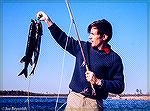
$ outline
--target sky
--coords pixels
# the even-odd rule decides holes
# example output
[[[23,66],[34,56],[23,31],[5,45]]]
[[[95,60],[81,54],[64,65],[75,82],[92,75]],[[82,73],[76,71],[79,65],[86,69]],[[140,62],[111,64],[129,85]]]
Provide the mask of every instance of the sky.
[[[59,89],[61,93],[68,93],[69,89],[69,84],[73,73],[75,61],[75,57],[74,57],[65,51],[58,45],[52,37],[50,33],[46,24],[42,22],[43,27],[43,31],[41,47],[39,59],[38,64],[36,68],[35,74],[27,78],[27,79],[23,76],[17,76],[24,66],[24,64],[20,63],[20,59],[25,55],[29,27],[31,19],[35,19],[37,11],[42,11],[46,13],[64,32],[68,33],[69,26],[71,22],[65,1],[66,0],[52,1],[42,1],[44,2],[38,1],[39,2],[30,1],[22,2],[24,1],[16,2],[7,0],[2,2],[2,38],[1,36],[2,44],[2,59],[3,61],[1,67],[2,67],[1,82],[1,90],[19,90],[35,92],[42,93],[58,93]],[[120,55],[122,59],[124,67],[125,85],[125,89],[124,93],[136,93],[136,89],[141,89],[143,93],[147,93],[148,89],[149,80],[148,71],[148,10],[148,4],[145,2],[115,2],[81,1],[83,2],[77,1],[76,2],[72,0],[73,1],[69,1],[77,26],[81,40],[88,41],[87,26],[94,21],[100,19],[106,19],[112,24],[113,28],[113,37],[109,44],[111,45],[112,49]],[[77,39],[75,32],[72,25],[70,35],[76,39]],[[63,64],[63,59],[64,52],[65,52],[64,67]],[[30,71],[30,65],[27,71]],[[59,84],[62,79],[61,85]]]

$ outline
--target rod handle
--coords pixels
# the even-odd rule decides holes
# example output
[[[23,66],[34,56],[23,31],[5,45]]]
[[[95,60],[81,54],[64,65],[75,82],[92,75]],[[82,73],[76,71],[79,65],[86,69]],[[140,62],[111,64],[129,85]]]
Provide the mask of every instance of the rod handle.
[[[88,65],[86,63],[85,68],[86,66],[86,71],[89,71]]]

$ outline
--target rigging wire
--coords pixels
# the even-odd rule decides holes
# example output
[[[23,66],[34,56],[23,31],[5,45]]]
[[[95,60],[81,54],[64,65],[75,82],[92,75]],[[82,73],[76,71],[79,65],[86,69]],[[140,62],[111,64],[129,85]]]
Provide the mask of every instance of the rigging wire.
[[[62,64],[61,75],[60,80],[58,93],[55,106],[55,111],[57,111],[58,100],[60,95],[61,88],[63,75],[64,69],[64,63],[66,52],[64,51],[63,56],[63,60]],[[71,27],[72,25],[72,20],[70,23],[69,29],[67,34],[67,38],[66,42],[65,47],[64,49],[66,50],[68,42],[68,37],[70,34]],[[62,105],[59,109],[58,107],[58,110],[62,107]]]
[[[69,12],[70,18],[71,19],[70,26],[68,32],[67,36],[68,35],[69,36],[72,24],[74,24],[75,33],[76,33],[78,40],[78,41],[81,51],[83,58],[83,64],[81,65],[86,65],[86,69],[88,70],[88,68],[86,64],[86,61],[82,46],[81,45],[80,39],[77,29],[75,22],[73,18],[73,14],[72,13],[69,5],[68,0],[66,0],[66,4]],[[60,109],[68,102],[66,102],[58,108],[58,110],[57,109],[58,101],[61,87],[62,81],[63,72],[64,68],[64,62],[65,56],[65,52],[64,50],[63,60],[62,67],[61,76],[60,80],[61,79],[60,81],[58,94],[55,107],[55,111],[61,110]],[[68,41],[68,36],[67,39],[65,47],[65,51],[66,50]]]

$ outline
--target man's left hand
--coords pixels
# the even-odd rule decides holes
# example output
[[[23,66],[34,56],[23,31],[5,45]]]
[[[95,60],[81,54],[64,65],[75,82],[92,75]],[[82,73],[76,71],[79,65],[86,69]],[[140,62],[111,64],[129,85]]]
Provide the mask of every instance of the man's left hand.
[[[94,73],[90,71],[86,71],[85,75],[86,73],[86,77],[87,81],[94,85],[101,85],[101,80],[96,77]]]

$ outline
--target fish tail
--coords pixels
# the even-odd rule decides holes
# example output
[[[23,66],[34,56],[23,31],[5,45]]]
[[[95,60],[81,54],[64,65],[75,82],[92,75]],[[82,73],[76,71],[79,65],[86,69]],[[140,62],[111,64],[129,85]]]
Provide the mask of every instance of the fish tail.
[[[19,61],[22,63],[26,61],[26,56],[25,56]]]
[[[27,69],[23,69],[19,74],[18,76],[22,75],[23,73],[27,79]]]
[[[30,75],[34,74],[34,70],[32,70],[30,74]]]
[[[35,68],[35,66],[37,65],[33,64],[34,65],[30,74],[30,75],[34,74]]]

